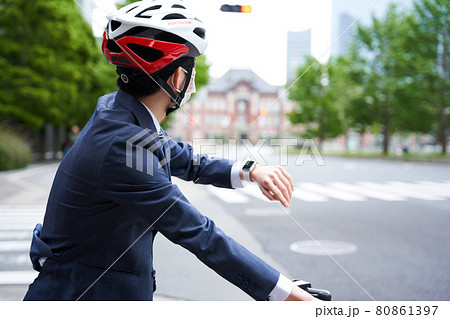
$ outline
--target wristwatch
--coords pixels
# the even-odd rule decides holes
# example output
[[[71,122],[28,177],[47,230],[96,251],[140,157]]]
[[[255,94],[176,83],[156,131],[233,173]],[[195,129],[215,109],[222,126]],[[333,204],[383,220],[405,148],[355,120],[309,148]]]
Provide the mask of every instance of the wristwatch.
[[[257,162],[256,161],[248,160],[250,161],[246,161],[242,168],[244,180],[249,181],[247,182],[252,182],[249,175],[252,170],[256,167]]]

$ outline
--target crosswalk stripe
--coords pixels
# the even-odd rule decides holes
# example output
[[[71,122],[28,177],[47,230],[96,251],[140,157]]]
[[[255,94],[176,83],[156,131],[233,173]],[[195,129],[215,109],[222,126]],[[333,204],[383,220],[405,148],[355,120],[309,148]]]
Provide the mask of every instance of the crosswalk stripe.
[[[340,182],[329,182],[324,185],[310,182],[298,183],[291,197],[308,202],[324,202],[328,201],[332,198],[345,201],[365,201],[370,198],[386,201],[405,201],[409,198],[431,201],[442,201],[450,198],[450,181],[439,182],[423,181],[411,182],[387,181],[383,183],[367,182],[357,182],[353,184]],[[209,190],[219,198],[228,203],[245,203],[249,201],[248,196],[253,197],[266,202],[272,202],[264,196],[259,188],[256,184],[250,184],[245,188],[237,190],[219,189],[212,188]]]
[[[45,210],[45,205],[13,205],[9,204],[7,205],[0,205],[0,211],[6,210],[9,211],[39,211]]]
[[[271,202],[268,198],[264,196],[258,186],[254,184],[250,184],[245,187],[246,188],[239,189],[240,192],[251,196],[267,202]]]
[[[420,181],[416,183],[420,185],[421,185],[433,191],[437,195],[439,196],[450,197],[450,185],[448,188],[446,184],[441,183],[425,181]]]
[[[257,217],[264,216],[285,216],[287,211],[288,212],[290,213],[289,209],[279,209],[279,207],[271,207],[263,208],[258,207],[254,208],[247,208],[244,210],[244,214],[250,216],[259,216]]]
[[[26,285],[31,284],[37,276],[39,272],[33,271],[0,271],[0,285],[21,285],[19,284]]]
[[[324,202],[329,200],[328,197],[323,195],[295,188],[292,194],[293,197],[304,201],[313,202]]]
[[[42,216],[37,217],[37,216],[33,218],[26,218],[22,219],[18,218],[10,218],[12,219],[4,218],[0,218],[0,231],[9,231],[7,230],[13,231],[11,230],[18,231],[24,231],[28,230],[31,233],[38,222],[42,224]]]
[[[31,235],[34,228],[37,223],[42,223],[45,211],[45,206],[41,205],[0,205],[0,238],[4,237],[5,231],[27,231]]]
[[[438,197],[427,194],[421,194],[416,190],[410,187],[404,187],[404,185],[400,187],[399,184],[393,184],[387,183],[381,184],[370,182],[359,182],[358,184],[365,187],[372,189],[381,190],[387,191],[393,194],[424,200],[438,200]]]
[[[28,223],[30,224],[18,225],[0,225],[0,231],[8,230],[17,231],[29,230],[31,234],[36,225],[36,223]]]
[[[6,252],[17,251],[24,251],[29,250],[31,244],[31,240],[23,240],[21,241],[0,241],[0,253]]]
[[[24,230],[22,231],[0,231],[0,240],[31,240],[32,236],[32,232],[29,230]]]
[[[401,196],[394,194],[378,190],[371,189],[345,183],[337,182],[333,182],[328,184],[331,185],[331,186],[345,191],[349,191],[361,194],[365,196],[381,200],[388,201],[403,201],[407,199],[403,196]]]
[[[29,257],[29,251],[31,243],[32,233],[36,223],[42,223],[45,210],[45,205],[0,205],[0,257],[0,264],[2,271],[0,271],[0,285],[29,285],[39,273],[31,270],[31,264]],[[15,269],[24,269],[25,267],[30,270],[12,270]]]
[[[366,197],[361,195],[349,192],[343,191],[330,187],[313,183],[299,183],[297,186],[305,190],[316,192],[333,198],[345,201],[365,201]]]
[[[244,203],[248,202],[248,198],[237,191],[232,189],[219,188],[215,187],[210,187],[210,192],[217,197],[225,202],[230,203]]]
[[[425,200],[445,200],[445,198],[441,196],[438,196],[435,192],[424,187],[416,184],[407,183],[403,182],[391,181],[392,182],[387,182],[387,184],[403,190],[408,192],[412,195],[410,196],[413,197]]]

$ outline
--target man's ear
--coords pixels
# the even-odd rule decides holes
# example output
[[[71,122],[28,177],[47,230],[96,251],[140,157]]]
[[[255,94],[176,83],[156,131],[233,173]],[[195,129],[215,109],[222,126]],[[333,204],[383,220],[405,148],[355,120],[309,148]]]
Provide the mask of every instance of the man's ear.
[[[180,91],[183,89],[183,85],[186,77],[186,75],[181,66],[179,66],[175,71],[172,76],[173,77],[172,84],[176,87],[173,87],[179,91]]]

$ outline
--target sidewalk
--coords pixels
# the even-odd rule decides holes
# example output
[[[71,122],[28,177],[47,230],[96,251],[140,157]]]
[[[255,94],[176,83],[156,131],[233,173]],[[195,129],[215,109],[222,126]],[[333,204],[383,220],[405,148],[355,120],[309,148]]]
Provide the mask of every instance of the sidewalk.
[[[154,297],[156,301],[181,300],[251,300],[251,298],[233,285],[229,283],[206,266],[187,250],[170,242],[159,233],[155,238],[154,251],[154,266],[157,272],[157,290]],[[0,205],[4,206],[27,205],[41,205],[45,207],[53,179],[59,163],[37,164],[24,169],[4,172],[0,172]],[[213,219],[217,226],[230,236],[289,278],[290,274],[265,252],[262,246],[241,224],[238,219],[227,213],[206,188],[213,186],[196,185],[174,178],[174,181],[193,205],[202,213]],[[0,291],[0,300],[21,300],[27,289],[25,285],[13,285],[7,289],[4,285]]]

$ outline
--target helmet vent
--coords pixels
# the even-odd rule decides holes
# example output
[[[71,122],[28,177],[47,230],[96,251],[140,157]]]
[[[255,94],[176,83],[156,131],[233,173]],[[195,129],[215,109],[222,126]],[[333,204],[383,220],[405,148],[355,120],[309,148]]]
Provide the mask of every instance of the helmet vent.
[[[155,40],[167,42],[182,44],[186,44],[186,40],[174,34],[166,32],[160,32],[156,34],[155,33],[154,38]]]
[[[174,4],[174,6],[173,4],[171,8],[172,8],[187,9],[183,6],[178,4]]]
[[[122,53],[122,51],[118,45],[117,45],[115,41],[110,39],[110,40],[107,41],[107,48],[110,52],[115,53]]]
[[[180,19],[188,19],[183,15],[175,13],[172,14],[169,14],[167,15],[163,18],[161,19],[163,20]]]
[[[135,36],[140,34],[148,30],[148,28],[146,27],[133,27],[121,35],[121,37],[130,36]]]
[[[114,20],[111,20],[111,31],[114,31],[121,26],[122,23],[118,21]]]
[[[164,56],[164,53],[159,50],[149,47],[144,46],[137,44],[131,43],[127,43],[127,47],[131,50],[137,55],[143,59],[148,62],[154,62]]]
[[[150,14],[146,14],[146,12],[160,9],[161,7],[161,5],[155,5],[153,6],[148,8],[144,10],[138,14],[137,13],[136,17],[143,18],[151,18],[152,15],[149,13]]]
[[[205,33],[206,33],[205,29],[201,28],[197,28],[199,27],[196,28],[192,31],[201,38],[204,39],[205,39]]]

